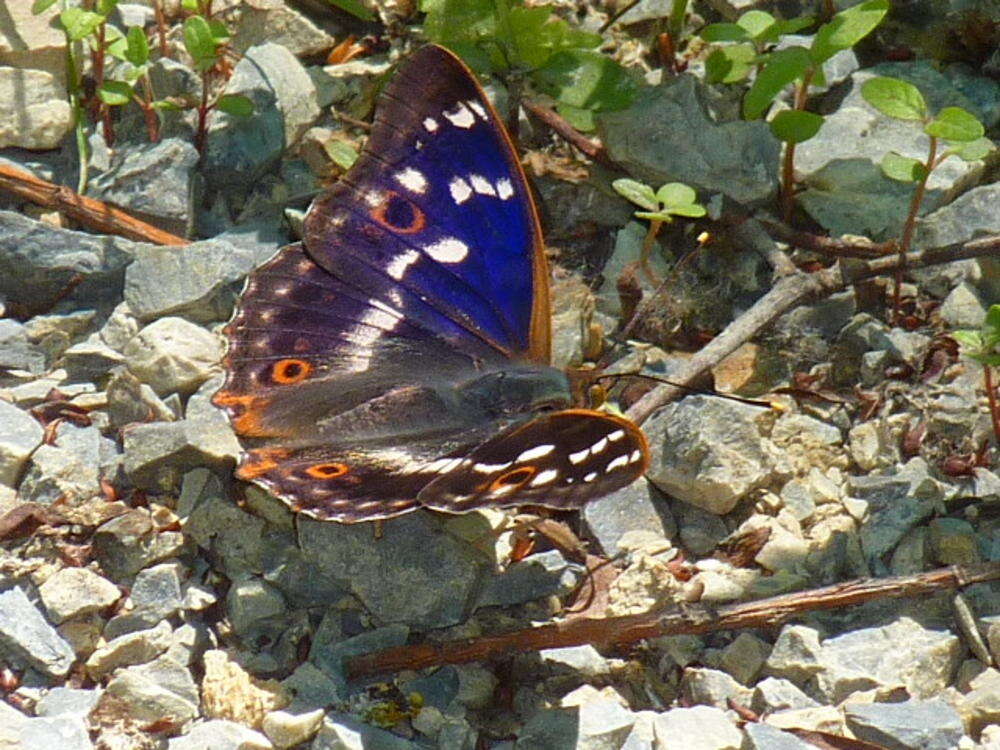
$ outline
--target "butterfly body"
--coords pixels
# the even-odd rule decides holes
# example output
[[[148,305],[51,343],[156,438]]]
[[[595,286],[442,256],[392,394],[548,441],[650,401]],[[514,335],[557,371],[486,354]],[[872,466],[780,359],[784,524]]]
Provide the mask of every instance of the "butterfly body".
[[[350,522],[389,517],[421,507],[453,512],[530,503],[570,509],[632,481],[646,468],[647,450],[642,433],[625,418],[573,407],[566,375],[548,365],[550,342],[548,276],[536,211],[513,147],[471,73],[449,51],[426,46],[403,64],[382,95],[368,146],[346,177],[316,201],[307,216],[304,242],[286,247],[250,275],[227,333],[226,382],[213,401],[227,412],[245,450],[236,475],[265,486],[297,510],[318,518]]]

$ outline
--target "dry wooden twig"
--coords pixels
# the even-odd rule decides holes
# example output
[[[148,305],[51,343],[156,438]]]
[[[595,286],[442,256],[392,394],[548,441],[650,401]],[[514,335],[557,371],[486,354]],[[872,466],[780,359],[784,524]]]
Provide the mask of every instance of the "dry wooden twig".
[[[534,101],[523,100],[522,105],[524,109],[541,120],[561,137],[592,160],[608,168],[618,169],[617,165],[611,160],[602,144],[583,135],[552,109]]]
[[[586,644],[601,646],[623,646],[646,638],[682,634],[697,634],[726,630],[773,627],[809,611],[835,609],[880,599],[919,597],[976,583],[1000,580],[1000,561],[972,566],[953,566],[910,576],[876,579],[860,579],[750,602],[723,606],[713,613],[674,609],[621,617],[573,619],[524,630],[449,643],[406,645],[352,658],[347,663],[347,674],[352,677],[495,658],[505,654]]]
[[[159,245],[180,246],[189,244],[189,240],[172,234],[130,216],[123,211],[98,200],[80,195],[69,188],[45,181],[26,171],[0,163],[0,189],[36,204],[57,210],[91,229],[107,234],[122,236],[132,240],[148,242]]]

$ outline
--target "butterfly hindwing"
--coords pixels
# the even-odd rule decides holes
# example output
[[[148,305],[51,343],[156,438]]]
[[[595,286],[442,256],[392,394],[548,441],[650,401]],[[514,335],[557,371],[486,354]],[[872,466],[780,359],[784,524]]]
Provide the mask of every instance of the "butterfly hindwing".
[[[414,320],[423,321],[426,313],[413,303],[419,299],[446,315],[468,335],[486,341],[505,357],[520,357],[547,364],[549,343],[547,272],[536,211],[517,157],[493,109],[470,72],[453,54],[433,45],[418,51],[401,67],[383,92],[367,147],[345,178],[314,204],[306,220],[306,246],[317,263],[337,275],[354,279]]]

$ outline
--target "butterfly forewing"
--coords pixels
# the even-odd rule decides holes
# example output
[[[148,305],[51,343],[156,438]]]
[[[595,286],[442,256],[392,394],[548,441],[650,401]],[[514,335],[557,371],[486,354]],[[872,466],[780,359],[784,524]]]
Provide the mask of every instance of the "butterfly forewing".
[[[442,511],[461,512],[477,508],[532,504],[566,510],[578,508],[590,500],[626,486],[644,473],[648,464],[648,446],[642,432],[626,419],[601,412],[582,409],[569,409],[544,415],[514,427],[479,445],[459,464],[426,486],[419,495],[420,505]]]

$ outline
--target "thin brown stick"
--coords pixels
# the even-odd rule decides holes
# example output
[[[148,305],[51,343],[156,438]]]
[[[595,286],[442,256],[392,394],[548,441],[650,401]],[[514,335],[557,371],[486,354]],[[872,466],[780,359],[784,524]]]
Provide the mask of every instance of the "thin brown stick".
[[[552,109],[537,102],[525,99],[521,101],[524,109],[541,120],[561,137],[589,158],[603,166],[614,169],[618,168],[608,155],[603,145],[599,142],[586,137]]]
[[[682,385],[691,385],[697,382],[713,367],[788,311],[801,304],[828,296],[861,281],[878,276],[893,274],[901,265],[899,256],[893,255],[867,261],[849,260],[810,274],[798,272],[778,279],[772,288],[751,307],[692,357],[676,372],[671,372],[671,379]],[[1000,256],[1000,236],[991,236],[943,247],[908,253],[903,263],[908,268],[921,268],[981,256]],[[649,392],[629,408],[627,416],[638,424],[642,424],[652,413],[684,393],[671,385],[663,385]]]
[[[0,189],[13,194],[23,199],[42,206],[55,209],[87,227],[102,233],[122,236],[132,240],[149,242],[160,245],[188,245],[189,241],[129,216],[123,211],[100,201],[80,195],[69,188],[45,181],[28,172],[8,165],[0,164]]]
[[[875,243],[865,238],[852,242],[809,233],[796,230],[783,223],[759,215],[755,217],[765,226],[770,236],[799,248],[820,254],[841,257],[872,259],[886,254],[894,247],[892,242]]]
[[[449,643],[406,645],[356,657],[347,661],[348,676],[354,677],[408,669],[419,669],[451,663],[485,660],[511,653],[588,644],[600,646],[623,646],[646,638],[682,634],[697,634],[727,630],[774,627],[806,612],[841,608],[876,600],[919,597],[976,583],[1000,580],[1000,561],[971,566],[953,566],[915,575],[876,579],[860,579],[750,602],[722,606],[712,615],[676,609],[663,610],[645,614],[605,618],[578,618],[524,630]]]
[[[989,405],[992,426],[997,444],[1000,445],[1000,404],[998,404],[996,386],[993,381],[992,365],[984,364],[984,383]]]

